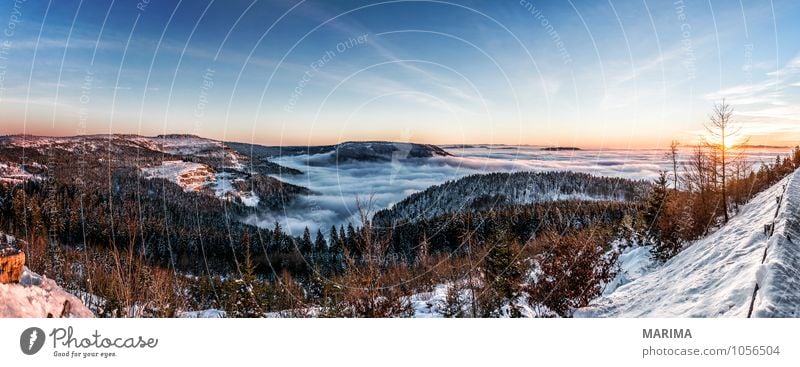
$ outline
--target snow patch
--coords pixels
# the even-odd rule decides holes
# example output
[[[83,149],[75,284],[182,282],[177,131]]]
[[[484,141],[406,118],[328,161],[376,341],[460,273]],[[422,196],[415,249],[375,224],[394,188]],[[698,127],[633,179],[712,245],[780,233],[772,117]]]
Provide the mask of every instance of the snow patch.
[[[17,184],[22,183],[29,180],[33,178],[34,176],[24,170],[20,165],[12,163],[0,163],[0,182],[4,182],[12,184]]]
[[[199,191],[211,183],[215,180],[214,172],[212,168],[204,164],[198,163],[178,161],[164,161],[161,165],[152,167],[144,167],[141,170],[145,178],[163,178],[175,183],[182,187],[186,191]]]
[[[81,317],[86,318],[95,317],[92,313],[79,299],[65,291],[52,280],[31,271],[25,267],[19,284],[0,284],[0,317],[11,318],[22,318],[26,317],[43,318],[50,314],[57,318],[61,315],[66,300],[70,303],[71,309],[69,317]]]
[[[604,287],[602,295],[606,296],[612,293],[621,286],[629,283],[639,278],[653,270],[654,263],[651,252],[653,246],[630,247],[618,256],[617,263],[620,267],[619,272],[615,278],[613,279]]]
[[[757,281],[759,288],[754,304],[752,317],[800,317],[800,170],[797,170],[787,184],[782,200],[782,206],[775,219],[774,235],[770,238],[764,262],[759,268],[757,274]]]
[[[205,310],[193,311],[189,311],[183,312],[179,314],[179,318],[226,318],[226,312],[221,310],[213,309],[207,309]]]

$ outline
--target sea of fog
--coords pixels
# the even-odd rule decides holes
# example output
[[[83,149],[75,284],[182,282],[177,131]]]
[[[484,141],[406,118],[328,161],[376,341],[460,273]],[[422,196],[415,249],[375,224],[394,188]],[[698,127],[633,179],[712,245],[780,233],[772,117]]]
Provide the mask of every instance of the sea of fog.
[[[284,175],[275,177],[283,181],[307,187],[317,193],[299,199],[293,204],[278,211],[256,213],[247,218],[246,222],[264,227],[271,228],[276,221],[293,234],[300,235],[306,226],[313,232],[320,228],[326,234],[332,225],[339,226],[351,222],[358,224],[358,203],[372,212],[389,207],[409,195],[446,181],[477,173],[526,171],[572,171],[608,176],[650,180],[656,177],[661,170],[671,171],[672,165],[665,149],[546,151],[539,147],[493,146],[442,146],[454,156],[404,161],[400,160],[389,162],[354,162],[325,165],[306,165],[310,161],[320,161],[323,157],[312,155],[289,156],[273,159],[276,163],[301,170],[305,174],[297,176]],[[762,164],[774,162],[777,155],[785,156],[789,152],[789,148],[751,148],[742,153],[742,158],[756,168]],[[682,149],[679,154],[679,165],[686,161],[691,153],[690,149]]]

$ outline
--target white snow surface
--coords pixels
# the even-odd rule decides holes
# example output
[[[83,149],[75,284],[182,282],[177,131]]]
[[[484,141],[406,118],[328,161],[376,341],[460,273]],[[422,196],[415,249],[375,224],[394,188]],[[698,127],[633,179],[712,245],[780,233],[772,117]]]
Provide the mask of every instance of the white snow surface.
[[[156,177],[166,179],[179,185],[186,191],[198,191],[215,180],[213,169],[204,164],[198,163],[178,161],[164,161],[160,166],[144,167],[141,169],[144,176],[148,178],[152,178]]]
[[[145,178],[163,178],[175,183],[180,186],[186,191],[199,191],[205,188],[210,188],[216,197],[226,200],[232,200],[239,197],[244,205],[252,207],[257,207],[261,199],[252,191],[241,191],[234,188],[233,182],[237,180],[243,180],[240,178],[235,178],[231,173],[227,172],[216,173],[210,166],[201,163],[197,163],[180,161],[164,161],[161,165],[141,168],[142,174]]]
[[[32,272],[25,267],[19,284],[0,284],[0,317],[9,318],[45,318],[49,313],[56,317],[60,317],[65,301],[69,301],[71,308],[70,317],[76,317],[89,318],[94,317],[93,313],[75,296],[66,292],[52,280]]]
[[[800,303],[800,248],[785,237],[790,234],[795,244],[799,241],[798,222],[800,211],[800,169],[753,198],[722,228],[693,244],[657,269],[597,299],[588,307],[576,311],[575,317],[748,317],[757,277],[762,288],[757,296],[753,316],[797,316]],[[774,235],[770,239],[764,232],[764,224],[776,224]],[[784,186],[787,199],[778,207],[777,197],[784,195]],[[770,246],[765,265],[761,264],[768,242]]]
[[[226,312],[221,310],[213,309],[205,309],[207,310],[191,311],[186,311],[179,314],[179,318],[226,318]]]
[[[620,267],[619,272],[615,278],[605,285],[602,295],[606,296],[612,293],[618,288],[623,285],[631,282],[646,274],[653,269],[654,263],[651,254],[652,246],[640,246],[630,248],[621,253],[617,261]]]
[[[24,182],[34,177],[34,176],[24,170],[19,164],[5,162],[7,163],[0,162],[0,182],[5,182],[13,184],[16,184]]]
[[[437,284],[433,290],[429,292],[416,293],[410,296],[407,300],[413,310],[412,318],[440,318],[445,317],[445,310],[447,306],[447,295],[453,283],[446,283],[444,284]],[[548,310],[542,309],[537,311],[528,304],[526,299],[523,297],[514,301],[514,304],[522,317],[529,318],[537,317],[542,314],[549,314]],[[461,304],[461,316],[466,317],[471,316],[471,290],[467,289],[462,289],[459,293],[459,300]],[[506,318],[510,318],[512,309],[510,304],[502,306],[497,317]]]
[[[759,289],[754,304],[752,317],[800,317],[800,169],[787,184],[781,207],[775,220],[775,226],[774,233],[770,240],[764,264],[759,267],[757,274]]]

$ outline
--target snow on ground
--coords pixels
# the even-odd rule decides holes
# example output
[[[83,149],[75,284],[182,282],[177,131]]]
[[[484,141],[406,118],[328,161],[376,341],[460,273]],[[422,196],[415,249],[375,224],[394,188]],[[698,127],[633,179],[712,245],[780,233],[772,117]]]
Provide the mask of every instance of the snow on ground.
[[[179,318],[226,318],[226,312],[221,310],[213,309],[206,309],[208,310],[194,311],[189,311],[183,312],[179,314]]]
[[[69,301],[71,308],[70,317],[94,317],[91,311],[83,305],[79,299],[65,291],[52,280],[32,272],[26,267],[23,271],[21,282],[17,284],[0,284],[0,317],[13,318],[33,317],[43,318],[50,314],[56,317],[60,316],[64,307],[64,302]]]
[[[445,284],[438,284],[432,292],[419,293],[412,295],[409,299],[414,310],[414,317],[419,318],[443,317],[443,312],[446,302],[448,290],[450,286]],[[468,290],[462,295],[464,299],[469,297]]]
[[[768,239],[764,232],[764,225],[773,222],[778,204],[775,198],[784,194],[784,186],[791,181],[793,190],[787,190],[795,207],[794,212],[789,212],[785,205],[781,205],[778,221],[784,221],[788,213],[794,216],[793,221],[797,223],[797,205],[800,198],[800,169],[772,187],[759,194],[741,209],[739,213],[720,229],[695,243],[657,269],[627,284],[621,286],[612,293],[596,300],[588,307],[576,311],[575,317],[747,317],[757,277]],[[760,271],[765,288],[762,292],[757,315],[775,315],[787,313],[792,309],[786,303],[791,301],[796,315],[799,295],[797,285],[798,271],[797,246],[787,241],[781,241],[779,235],[769,241],[785,245],[773,250],[768,258],[776,260]],[[789,250],[794,251],[793,255],[787,256]]]
[[[757,274],[759,289],[754,304],[753,317],[800,317],[800,169],[787,184],[781,208],[775,220],[774,234],[770,239],[764,264],[759,267]]]
[[[609,282],[603,289],[603,297],[612,293],[621,286],[629,283],[637,279],[651,271],[655,265],[651,255],[652,246],[641,246],[639,247],[632,247],[621,253],[617,260],[617,262],[620,267],[619,272],[616,277]]]
[[[232,173],[224,172],[216,175],[214,187],[214,192],[217,197],[229,200],[238,197],[240,198],[244,205],[251,207],[257,207],[261,199],[252,191],[244,192],[234,188],[233,182],[238,181],[245,181],[240,178],[233,178]]]
[[[163,178],[175,183],[182,187],[186,191],[198,191],[215,180],[214,171],[208,166],[204,164],[198,163],[178,161],[164,161],[161,165],[157,166],[141,168],[143,175],[148,178]]]
[[[164,152],[169,154],[180,155],[205,155],[220,151],[223,147],[221,142],[213,140],[190,135],[167,135],[163,136],[151,137],[135,136],[130,139],[142,144],[152,150]]]
[[[30,179],[34,176],[24,170],[20,165],[13,163],[0,163],[0,182],[8,182],[6,183],[16,184],[24,182]]]
[[[245,167],[240,161],[246,157],[226,147],[223,142],[191,135],[164,135],[153,137],[123,134],[98,134],[67,137],[53,137],[22,135],[0,136],[0,143],[10,146],[26,148],[36,150],[43,154],[46,149],[54,146],[69,151],[74,151],[79,148],[83,150],[94,151],[106,147],[128,147],[146,149],[178,156],[187,156],[192,155],[196,156],[224,158],[225,166],[241,170]]]
[[[257,207],[261,199],[252,191],[245,192],[238,190],[234,187],[233,182],[244,179],[234,177],[231,173],[227,172],[215,173],[213,169],[205,164],[179,161],[164,161],[161,165],[141,168],[143,176],[147,178],[163,178],[175,183],[182,187],[186,191],[199,191],[207,187],[212,189],[216,197],[227,200],[232,200],[238,197],[244,205],[252,207]]]
[[[441,318],[445,316],[447,304],[447,297],[451,284],[438,284],[432,291],[413,294],[408,299],[414,312],[412,317],[417,318]],[[531,318],[548,312],[544,309],[538,312],[532,308],[524,298],[520,298],[514,302],[522,317]],[[462,306],[461,311],[463,317],[471,317],[471,290],[467,289],[462,289],[459,294],[459,302]],[[511,307],[505,304],[500,311],[500,317],[511,317]]]

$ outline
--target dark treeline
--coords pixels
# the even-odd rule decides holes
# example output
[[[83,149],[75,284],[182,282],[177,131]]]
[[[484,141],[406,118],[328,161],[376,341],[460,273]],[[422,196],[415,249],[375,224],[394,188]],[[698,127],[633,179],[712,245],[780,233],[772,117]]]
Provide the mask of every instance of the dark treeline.
[[[640,208],[639,202],[562,200],[553,202],[500,207],[487,210],[476,210],[442,215],[429,219],[421,219],[414,221],[402,221],[394,223],[390,226],[386,223],[376,221],[374,226],[381,228],[379,232],[391,238],[391,247],[394,254],[409,259],[416,259],[420,242],[428,242],[428,251],[434,253],[441,252],[458,255],[462,254],[466,237],[482,244],[501,234],[507,239],[523,243],[544,231],[553,231],[561,233],[581,229],[595,225],[613,226],[621,223],[626,216],[633,217]]]

